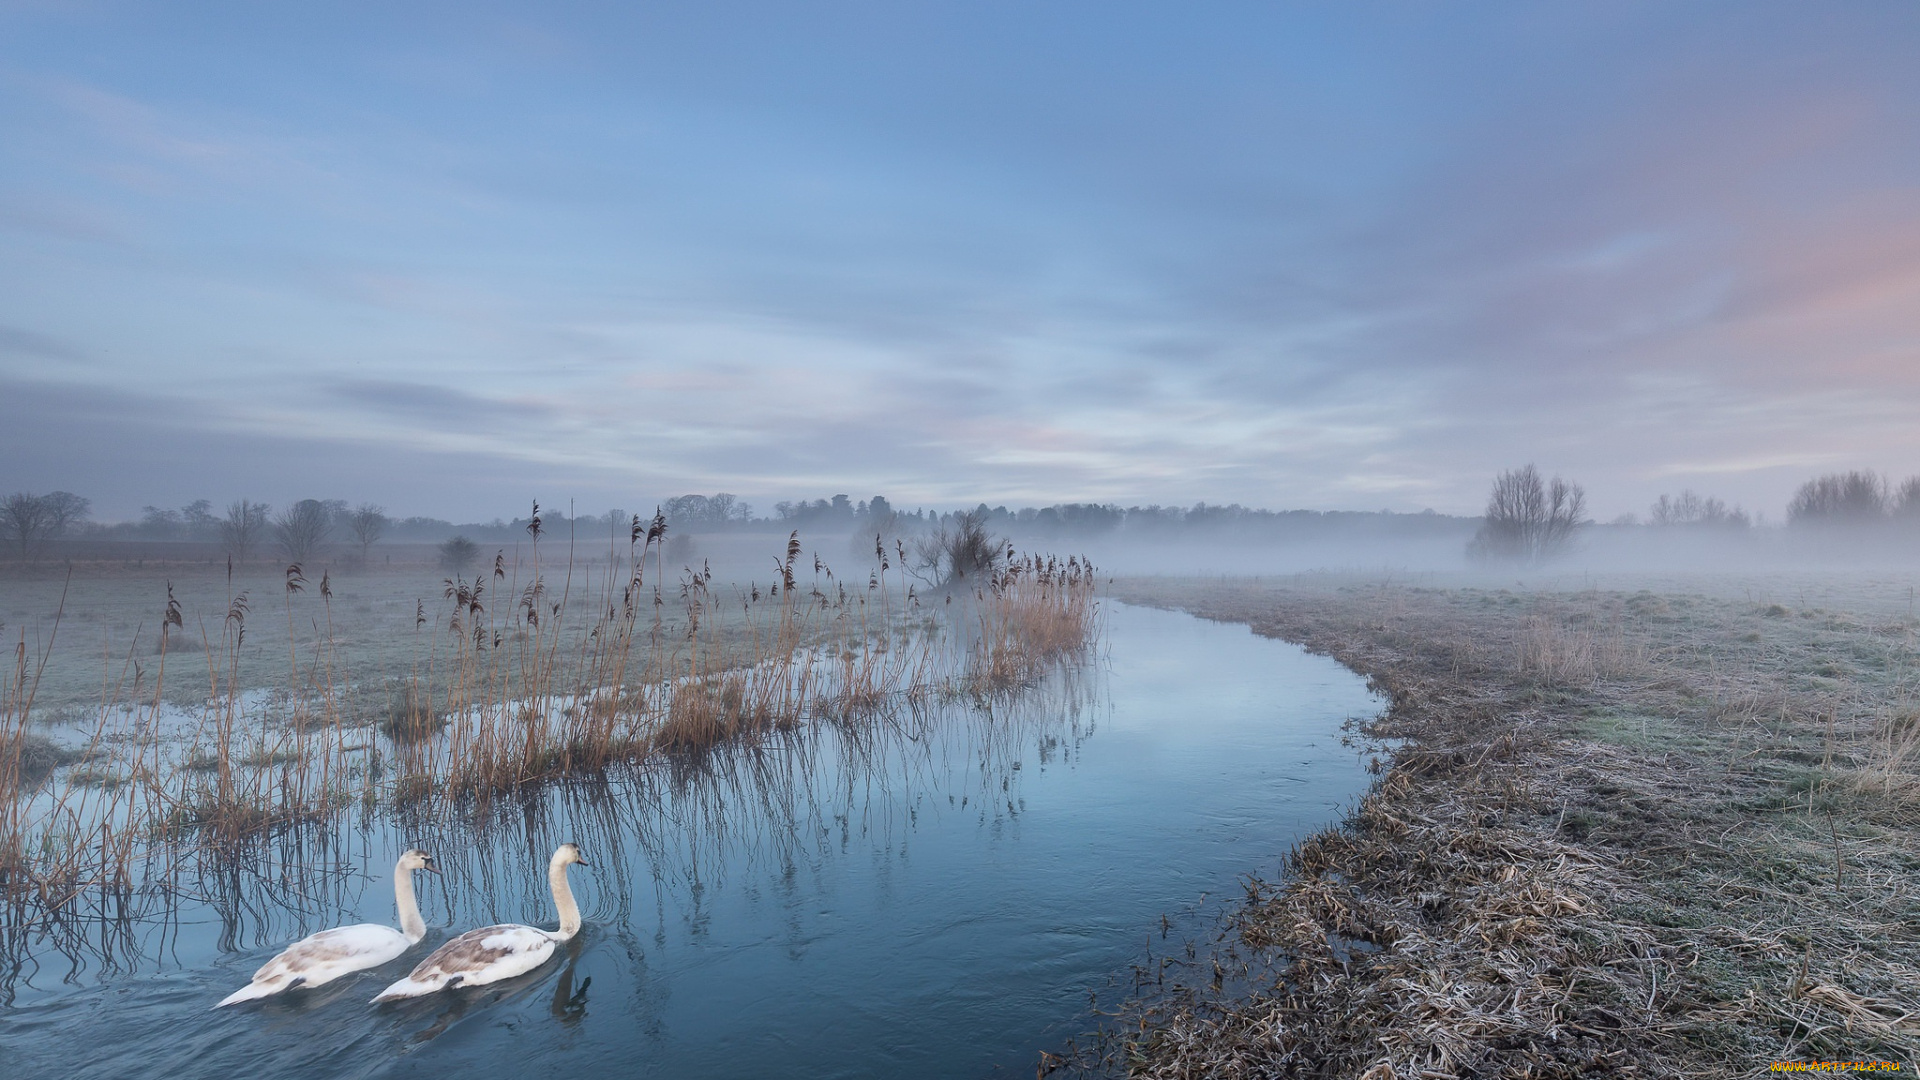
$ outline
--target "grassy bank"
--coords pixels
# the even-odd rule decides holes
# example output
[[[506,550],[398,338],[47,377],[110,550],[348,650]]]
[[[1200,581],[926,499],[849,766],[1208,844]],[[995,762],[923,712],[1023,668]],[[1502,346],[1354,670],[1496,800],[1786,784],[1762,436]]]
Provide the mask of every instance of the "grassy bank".
[[[1392,703],[1370,733],[1402,741],[1381,760],[1378,784],[1343,825],[1299,844],[1277,881],[1252,883],[1234,915],[1230,945],[1279,971],[1243,991],[1202,953],[1177,992],[1132,1005],[1103,1049],[1107,1064],[1146,1077],[1369,1076],[1756,1075],[1775,1060],[1920,1061],[1920,914],[1913,883],[1920,862],[1920,705],[1915,694],[1916,621],[1881,590],[1822,589],[1820,609],[1715,591],[1515,591],[1290,579],[1119,581],[1114,597],[1241,623],[1333,656],[1369,677]]]

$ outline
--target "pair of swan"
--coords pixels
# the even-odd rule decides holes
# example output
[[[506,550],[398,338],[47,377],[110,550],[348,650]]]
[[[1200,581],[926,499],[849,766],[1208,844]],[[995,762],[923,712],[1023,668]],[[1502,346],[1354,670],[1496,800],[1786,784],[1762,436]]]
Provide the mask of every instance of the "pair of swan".
[[[558,943],[572,939],[581,928],[581,917],[566,874],[570,864],[589,866],[574,843],[562,843],[550,860],[547,875],[560,920],[557,933],[519,924],[501,924],[470,930],[447,942],[419,963],[408,976],[393,983],[371,1001],[378,1003],[420,996],[459,986],[475,986],[498,982],[533,970],[550,959]]]
[[[548,865],[548,879],[560,917],[557,933],[519,924],[502,924],[471,930],[451,940],[420,962],[407,977],[396,981],[374,999],[375,1003],[420,996],[456,986],[487,985],[534,970],[551,957],[557,943],[572,939],[581,927],[581,917],[566,876],[569,864],[589,865],[573,842],[558,847]],[[412,871],[420,868],[438,874],[430,854],[411,848],[395,863],[394,882],[401,929],[371,923],[323,930],[297,942],[259,968],[249,984],[217,1003],[216,1008],[307,986],[319,986],[354,972],[376,967],[395,959],[426,936],[413,888]]]

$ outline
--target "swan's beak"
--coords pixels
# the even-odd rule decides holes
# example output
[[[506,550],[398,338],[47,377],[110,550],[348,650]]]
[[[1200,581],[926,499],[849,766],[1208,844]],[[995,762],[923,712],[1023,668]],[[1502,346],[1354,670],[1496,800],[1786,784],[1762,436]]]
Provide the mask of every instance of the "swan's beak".
[[[424,863],[422,868],[437,875],[441,875],[441,872],[435,864],[429,861]]]

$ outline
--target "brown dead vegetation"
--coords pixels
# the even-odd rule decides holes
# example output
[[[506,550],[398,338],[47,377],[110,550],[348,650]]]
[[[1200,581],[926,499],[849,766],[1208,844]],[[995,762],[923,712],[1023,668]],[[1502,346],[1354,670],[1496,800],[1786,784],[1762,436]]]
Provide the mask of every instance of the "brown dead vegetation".
[[[107,671],[84,745],[68,750],[29,730],[43,711],[34,702],[65,606],[56,611],[43,652],[32,654],[23,630],[0,677],[0,927],[66,907],[85,893],[120,893],[161,882],[190,859],[227,860],[283,833],[332,821],[348,811],[404,810],[415,821],[457,822],[478,816],[497,798],[530,794],[555,781],[599,778],[667,756],[699,756],[727,743],[756,741],[818,721],[850,722],[929,696],[1013,692],[1084,649],[1097,628],[1094,569],[1079,558],[1009,557],[931,610],[878,539],[864,583],[848,585],[815,556],[808,576],[798,534],[791,534],[768,584],[717,585],[705,565],[669,584],[660,544],[666,521],[633,519],[627,558],[583,583],[569,560],[541,570],[537,503],[528,561],[496,555],[490,574],[445,579],[438,610],[415,600],[412,651],[403,676],[356,670],[339,649],[330,574],[312,582],[297,563],[287,566],[277,591],[286,629],[283,680],[265,703],[241,671],[242,642],[261,614],[244,589],[228,596],[224,617],[186,658],[173,653],[187,635],[183,606],[168,583],[157,660],[149,673],[133,645]],[[177,706],[166,689],[185,669],[193,691]]]
[[[1369,677],[1392,703],[1368,733],[1400,741],[1380,764],[1380,781],[1344,823],[1297,846],[1278,882],[1253,882],[1222,946],[1184,966],[1170,990],[1132,1001],[1093,1050],[1068,1063],[1081,1071],[1147,1077],[1751,1076],[1775,1060],[1915,1060],[1920,1047],[1920,927],[1911,881],[1920,861],[1915,795],[1914,620],[1781,610],[1728,598],[1620,593],[1527,594],[1358,583],[1122,582],[1116,596],[1237,622],[1332,655]]]

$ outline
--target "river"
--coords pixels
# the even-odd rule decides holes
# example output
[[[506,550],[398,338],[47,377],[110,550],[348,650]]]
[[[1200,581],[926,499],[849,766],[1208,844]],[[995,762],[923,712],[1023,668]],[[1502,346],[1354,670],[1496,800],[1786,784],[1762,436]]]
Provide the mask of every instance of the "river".
[[[248,1076],[296,1077],[598,1075],[666,1077],[1028,1077],[1038,1056],[1089,1028],[1089,994],[1108,994],[1161,943],[1162,919],[1191,928],[1249,872],[1271,873],[1292,843],[1335,820],[1368,783],[1358,751],[1341,743],[1345,720],[1377,714],[1383,703],[1340,664],[1235,626],[1111,603],[1099,660],[1013,702],[960,701],[887,719],[821,727],[789,743],[654,768],[604,785],[561,790],[461,827],[375,818],[263,853],[259,868],[207,874],[166,908],[13,933],[7,945],[0,1037],[9,1078]],[[592,865],[572,870],[588,925],[553,963],[513,983],[374,1008],[367,999],[452,932],[495,920],[554,925],[541,868],[557,841],[578,841]],[[394,920],[390,867],[401,849],[427,845],[448,872],[420,880],[429,940],[389,967],[256,1005],[208,1009],[288,941],[333,924]]]

